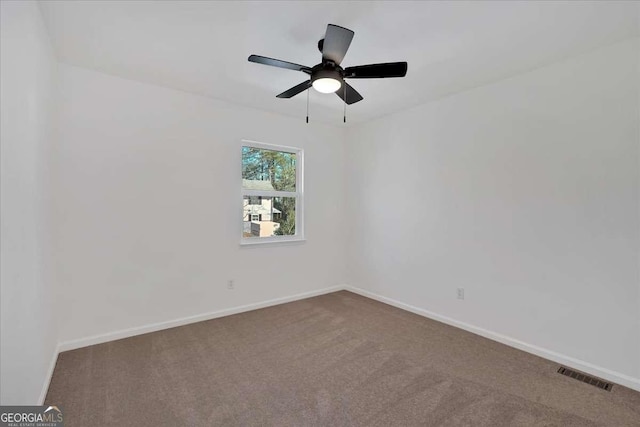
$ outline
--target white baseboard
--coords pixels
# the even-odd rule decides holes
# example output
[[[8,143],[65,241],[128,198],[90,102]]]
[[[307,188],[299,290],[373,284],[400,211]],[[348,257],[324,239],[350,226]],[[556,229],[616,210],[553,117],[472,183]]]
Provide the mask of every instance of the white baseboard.
[[[346,285],[345,289],[352,292],[387,304],[461,329],[541,357],[575,369],[627,387],[640,392],[640,379],[597,366],[587,362],[546,349],[494,332],[478,327],[423,309],[389,298],[379,295],[363,289]]]
[[[345,289],[345,286],[335,286],[322,289],[269,300],[201,314],[137,327],[112,332],[78,339],[62,342],[58,345],[58,352],[67,351],[89,346],[148,333],[171,328],[208,320],[240,313],[285,303],[307,298],[334,292]]]
[[[38,402],[38,405],[43,405],[47,394],[56,364],[59,352],[60,352],[60,347],[58,344],[55,349],[50,362],[45,380],[40,395]]]

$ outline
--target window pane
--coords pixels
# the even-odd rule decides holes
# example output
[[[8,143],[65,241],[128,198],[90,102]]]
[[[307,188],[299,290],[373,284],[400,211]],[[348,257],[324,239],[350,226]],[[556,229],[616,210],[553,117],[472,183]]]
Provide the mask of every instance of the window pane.
[[[243,188],[251,190],[272,191],[296,191],[296,154],[278,151],[242,146],[242,168]]]
[[[296,197],[261,197],[258,204],[254,204],[259,199],[246,196],[243,197],[243,237],[247,238],[256,237],[267,237],[281,235],[296,235],[296,217],[295,213],[296,203]]]

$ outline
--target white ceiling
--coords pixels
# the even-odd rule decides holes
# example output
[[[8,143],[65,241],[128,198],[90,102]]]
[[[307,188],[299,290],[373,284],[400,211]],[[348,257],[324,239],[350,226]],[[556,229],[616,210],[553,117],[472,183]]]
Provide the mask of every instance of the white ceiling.
[[[169,87],[261,109],[301,117],[305,117],[306,97],[304,93],[290,100],[276,99],[275,95],[305,80],[304,73],[249,63],[246,58],[253,53],[311,66],[321,61],[316,45],[329,22],[355,30],[355,36],[342,66],[382,62],[407,61],[410,67],[405,79],[351,80],[351,84],[364,96],[365,100],[348,107],[348,121],[354,124],[501,79],[621,40],[639,35],[640,2],[504,2],[398,2],[308,2],[102,1],[42,1],[41,7],[59,57],[64,62],[127,78]],[[311,119],[341,124],[343,106],[338,96],[311,91]]]

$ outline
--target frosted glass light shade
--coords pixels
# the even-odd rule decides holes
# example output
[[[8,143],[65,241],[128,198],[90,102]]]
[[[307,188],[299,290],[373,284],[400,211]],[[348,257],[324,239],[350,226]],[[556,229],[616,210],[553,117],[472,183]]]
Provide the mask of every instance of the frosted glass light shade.
[[[331,78],[320,78],[315,80],[314,80],[312,84],[313,88],[319,92],[324,93],[333,93],[340,89],[341,85],[341,81]]]

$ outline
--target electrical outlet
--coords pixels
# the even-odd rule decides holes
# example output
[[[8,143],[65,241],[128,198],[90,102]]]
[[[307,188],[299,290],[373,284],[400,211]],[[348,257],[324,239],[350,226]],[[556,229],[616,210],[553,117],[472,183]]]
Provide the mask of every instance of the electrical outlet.
[[[457,298],[461,300],[464,300],[464,288],[457,288]]]
[[[229,280],[228,279],[227,288],[231,290],[232,289],[234,289],[235,284],[233,279]]]

